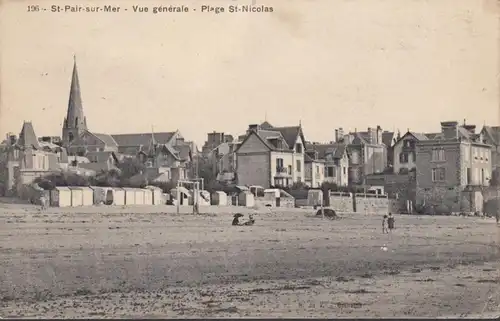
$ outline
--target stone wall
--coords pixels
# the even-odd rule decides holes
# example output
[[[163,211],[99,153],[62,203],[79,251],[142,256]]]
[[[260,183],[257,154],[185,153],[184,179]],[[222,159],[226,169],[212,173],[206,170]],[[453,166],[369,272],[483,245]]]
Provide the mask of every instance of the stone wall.
[[[375,214],[388,214],[389,210],[389,201],[386,195],[362,194],[356,194],[355,196],[356,208],[356,212],[360,213]]]
[[[329,207],[333,209],[337,212],[351,212],[374,214],[387,214],[389,211],[389,200],[386,195],[379,195],[367,193],[368,194],[359,193],[354,196],[350,193],[332,192],[331,191],[329,199]]]
[[[336,211],[337,212],[353,212],[353,203],[352,194],[350,193],[334,192],[330,192],[329,201],[329,207]]]
[[[421,214],[446,214],[459,213],[462,207],[468,207],[461,202],[460,192],[459,187],[436,186],[431,188],[417,188],[416,197],[416,211]]]

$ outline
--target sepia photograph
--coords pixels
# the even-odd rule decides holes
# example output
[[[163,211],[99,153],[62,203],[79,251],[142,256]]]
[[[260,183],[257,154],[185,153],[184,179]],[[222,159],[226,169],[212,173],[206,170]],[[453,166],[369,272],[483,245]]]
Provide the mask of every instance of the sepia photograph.
[[[211,0],[0,0],[0,318],[102,319],[169,318],[500,318],[500,0]]]

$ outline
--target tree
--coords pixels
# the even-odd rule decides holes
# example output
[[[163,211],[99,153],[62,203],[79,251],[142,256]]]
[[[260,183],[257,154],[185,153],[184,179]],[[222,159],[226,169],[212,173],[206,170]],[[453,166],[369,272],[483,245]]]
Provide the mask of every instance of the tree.
[[[44,189],[48,190],[52,189],[57,186],[90,186],[90,180],[85,176],[79,175],[75,173],[55,173],[39,178],[35,178],[34,182]]]
[[[136,175],[144,171],[146,167],[145,166],[142,162],[135,158],[125,158],[124,160],[120,162],[117,166],[119,171],[120,171],[120,176],[122,180],[124,179],[128,179],[135,175]]]
[[[217,176],[216,178],[216,174],[214,171],[213,163],[208,158],[201,155],[197,155],[196,158],[196,162],[198,162],[197,167],[198,165],[198,176],[199,178],[203,178],[205,187],[206,186],[208,186],[216,182]]]

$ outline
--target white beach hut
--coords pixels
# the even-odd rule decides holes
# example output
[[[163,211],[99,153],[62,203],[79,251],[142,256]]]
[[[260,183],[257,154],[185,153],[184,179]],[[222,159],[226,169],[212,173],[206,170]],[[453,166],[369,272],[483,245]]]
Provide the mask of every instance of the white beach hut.
[[[113,205],[122,206],[126,204],[125,197],[126,197],[126,193],[124,189],[122,188],[117,187],[113,187],[112,189],[111,187],[112,197],[112,203]]]
[[[83,204],[83,193],[81,188],[80,187],[76,187],[72,186],[71,187],[67,187],[70,189],[71,193],[71,206],[74,207],[82,206]]]
[[[148,188],[141,189],[144,191],[144,205],[153,205],[153,195],[152,190]]]
[[[51,206],[60,207],[70,207],[71,205],[71,190],[67,187],[58,186],[51,190],[50,195],[50,202]]]
[[[155,186],[147,186],[145,187],[151,191],[152,199],[151,204],[155,205],[159,205],[164,204],[163,197],[162,193],[163,195],[162,189],[159,188]]]
[[[94,204],[93,190],[91,188],[87,187],[83,187],[81,188],[82,194],[82,205],[85,206],[90,206]]]
[[[136,188],[135,190],[134,188],[135,198],[135,205],[144,205],[145,203],[145,198],[146,190],[138,188]]]
[[[211,204],[214,205],[223,206],[227,206],[228,204],[228,198],[226,193],[222,191],[216,191],[212,193],[211,198]]]
[[[131,188],[123,188],[125,195],[125,205],[135,205],[135,189]]]

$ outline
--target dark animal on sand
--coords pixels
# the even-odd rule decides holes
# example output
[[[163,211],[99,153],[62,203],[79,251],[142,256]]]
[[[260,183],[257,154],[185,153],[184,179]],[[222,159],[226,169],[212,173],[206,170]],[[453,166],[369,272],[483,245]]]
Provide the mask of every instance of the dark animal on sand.
[[[324,208],[323,210],[324,212],[324,216],[330,218],[338,218],[335,211],[332,209],[328,208]],[[316,216],[322,216],[322,210],[320,209],[316,212]]]

